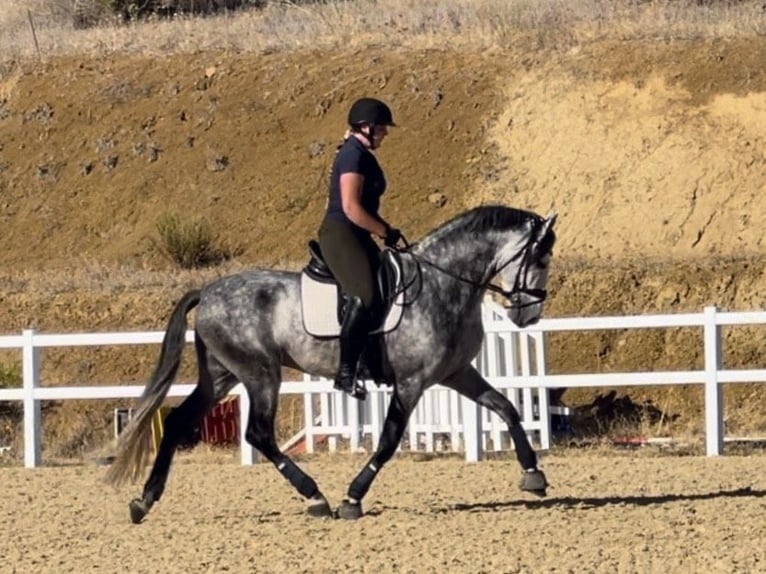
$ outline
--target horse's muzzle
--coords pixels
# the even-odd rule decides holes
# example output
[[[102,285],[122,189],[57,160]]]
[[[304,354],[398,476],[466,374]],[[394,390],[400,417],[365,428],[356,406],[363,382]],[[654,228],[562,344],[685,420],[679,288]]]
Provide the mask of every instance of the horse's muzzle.
[[[538,323],[541,317],[542,311],[542,304],[538,304],[521,308],[511,306],[505,306],[507,316],[512,323],[522,329]]]

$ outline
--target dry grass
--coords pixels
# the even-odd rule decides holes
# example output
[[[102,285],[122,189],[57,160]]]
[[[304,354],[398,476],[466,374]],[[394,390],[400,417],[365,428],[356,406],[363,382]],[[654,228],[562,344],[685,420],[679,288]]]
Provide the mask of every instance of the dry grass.
[[[245,265],[234,262],[226,262],[211,268],[192,270],[169,269],[165,271],[105,265],[94,262],[83,262],[81,266],[63,271],[21,271],[10,273],[0,272],[0,290],[6,294],[27,292],[33,288],[34,292],[43,296],[76,291],[109,293],[127,290],[156,289],[176,293],[180,290],[199,286],[205,283],[228,274],[244,270]]]
[[[42,57],[82,54],[136,53],[162,54],[220,50],[258,52],[291,49],[327,49],[339,46],[366,46],[373,44],[419,48],[469,46],[481,48],[503,48],[521,43],[539,48],[563,49],[596,40],[723,38],[766,34],[766,19],[761,1],[631,0],[583,0],[576,2],[557,0],[342,0],[326,4],[296,5],[290,2],[272,2],[266,9],[245,11],[209,18],[178,18],[174,20],[104,27],[82,31],[72,29],[71,0],[4,0],[0,13],[0,52],[5,60],[37,58],[28,13],[32,16]]]

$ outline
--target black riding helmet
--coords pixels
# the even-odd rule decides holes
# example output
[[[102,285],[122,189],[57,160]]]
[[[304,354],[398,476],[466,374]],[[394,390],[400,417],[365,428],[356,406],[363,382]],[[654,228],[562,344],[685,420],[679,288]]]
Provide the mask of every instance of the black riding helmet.
[[[349,111],[348,120],[349,125],[354,126],[358,126],[365,123],[373,126],[382,125],[395,127],[396,125],[393,120],[391,109],[383,102],[374,98],[362,98],[354,102]]]

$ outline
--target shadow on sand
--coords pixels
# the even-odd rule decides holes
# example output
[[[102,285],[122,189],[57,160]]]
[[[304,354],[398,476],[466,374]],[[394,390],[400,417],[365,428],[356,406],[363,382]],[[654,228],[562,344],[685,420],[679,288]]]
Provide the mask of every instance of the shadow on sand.
[[[494,502],[463,504],[455,504],[447,507],[431,509],[435,512],[468,511],[468,512],[493,511],[512,508],[534,509],[539,508],[575,508],[584,510],[609,506],[634,506],[639,507],[679,502],[689,502],[705,500],[745,498],[757,499],[766,497],[766,490],[756,490],[748,487],[729,490],[722,490],[708,493],[653,495],[626,496],[586,497],[553,497],[536,500],[516,500],[504,502]]]
[[[535,500],[517,500],[493,502],[461,503],[442,506],[432,506],[429,510],[429,514],[437,514],[457,512],[493,512],[516,508],[533,510],[538,509],[553,509],[557,508],[586,510],[611,506],[631,506],[640,507],[678,502],[690,502],[706,500],[748,498],[757,499],[766,497],[766,490],[758,490],[747,487],[729,490],[723,490],[705,493],[634,496],[578,497],[552,497]],[[406,510],[399,506],[377,506],[366,512],[368,516],[384,515],[387,510]]]

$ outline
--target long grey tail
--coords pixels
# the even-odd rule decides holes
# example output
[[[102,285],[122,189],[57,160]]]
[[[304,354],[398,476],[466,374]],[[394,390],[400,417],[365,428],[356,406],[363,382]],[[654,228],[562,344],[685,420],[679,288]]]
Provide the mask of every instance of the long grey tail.
[[[108,483],[118,486],[130,480],[135,481],[141,477],[150,455],[151,427],[152,418],[161,405],[170,388],[179,368],[185,343],[185,335],[187,328],[187,315],[190,310],[197,306],[200,300],[200,290],[191,290],[184,295],[174,308],[163,340],[160,357],[156,368],[139,401],[138,405],[130,422],[120,435],[117,447],[116,457],[104,479]]]

